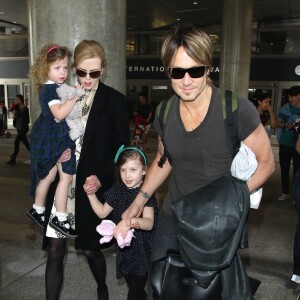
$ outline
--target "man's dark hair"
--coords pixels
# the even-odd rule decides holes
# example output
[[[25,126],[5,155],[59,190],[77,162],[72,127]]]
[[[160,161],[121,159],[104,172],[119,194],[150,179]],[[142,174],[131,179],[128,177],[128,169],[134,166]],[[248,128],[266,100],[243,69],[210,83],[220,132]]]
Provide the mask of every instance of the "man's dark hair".
[[[300,94],[300,86],[292,86],[288,91],[288,95],[291,96],[296,96]]]
[[[24,102],[24,96],[21,94],[19,94],[14,97],[18,97],[22,102],[23,104]]]
[[[139,93],[139,96],[143,96],[143,97],[147,98],[147,97],[146,93]]]

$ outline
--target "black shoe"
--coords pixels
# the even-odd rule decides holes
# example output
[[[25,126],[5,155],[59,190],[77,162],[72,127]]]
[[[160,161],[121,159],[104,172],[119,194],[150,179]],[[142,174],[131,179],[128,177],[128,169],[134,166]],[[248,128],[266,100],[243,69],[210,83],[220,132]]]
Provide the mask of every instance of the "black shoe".
[[[77,236],[74,229],[71,228],[66,228],[65,225],[68,224],[70,225],[69,222],[67,220],[65,221],[60,222],[56,216],[55,217],[54,216],[50,222],[49,221],[49,226],[51,227],[60,233],[66,236],[67,237],[72,238],[76,238]]]
[[[42,217],[44,217],[44,213],[42,214],[38,214],[36,210],[36,209],[33,208],[31,209],[30,210],[26,212],[26,215],[31,218],[34,222],[36,222],[37,226],[38,224],[40,228],[44,229],[45,222],[44,221]]]
[[[12,160],[7,161],[6,164],[13,165],[17,164],[16,163],[16,161],[11,159]]]

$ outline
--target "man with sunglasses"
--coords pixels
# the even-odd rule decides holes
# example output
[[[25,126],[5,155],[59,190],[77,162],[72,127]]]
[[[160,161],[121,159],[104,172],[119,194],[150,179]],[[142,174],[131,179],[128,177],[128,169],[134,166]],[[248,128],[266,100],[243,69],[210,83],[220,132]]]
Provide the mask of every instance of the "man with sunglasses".
[[[170,78],[172,87],[176,95],[170,106],[163,130],[160,125],[157,110],[154,125],[159,135],[157,155],[150,167],[140,191],[133,203],[123,215],[128,225],[130,218],[141,214],[144,204],[158,188],[170,175],[169,188],[162,206],[152,256],[153,261],[165,257],[168,250],[179,250],[172,217],[171,207],[172,203],[223,176],[231,177],[230,170],[232,155],[228,145],[222,112],[221,91],[213,85],[208,76],[212,66],[213,46],[209,36],[196,27],[181,27],[173,30],[167,35],[162,47],[162,60],[165,68]],[[247,185],[250,193],[261,187],[274,170],[274,159],[269,139],[253,104],[246,99],[238,98],[238,139],[246,144],[255,154],[258,164],[256,171]],[[168,158],[161,169],[157,164],[164,152],[165,146],[172,159],[172,164]],[[238,294],[243,292],[237,281],[228,288]],[[126,231],[124,225],[119,224],[115,233],[117,235],[120,231],[124,235]],[[235,297],[232,292],[231,299],[247,299],[239,295]],[[224,299],[230,299],[224,295]]]

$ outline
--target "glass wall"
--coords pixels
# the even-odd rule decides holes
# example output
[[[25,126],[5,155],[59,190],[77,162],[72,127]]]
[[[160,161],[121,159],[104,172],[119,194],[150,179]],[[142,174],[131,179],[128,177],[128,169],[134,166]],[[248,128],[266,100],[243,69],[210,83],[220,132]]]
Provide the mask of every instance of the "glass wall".
[[[0,36],[0,56],[1,58],[14,57],[28,57],[29,55],[28,42],[28,38],[27,34],[22,36]]]
[[[252,53],[259,55],[300,55],[300,18],[296,18],[291,21],[271,21],[267,22],[253,23],[252,42]],[[127,35],[127,56],[160,56],[160,50],[166,31],[160,31],[156,32],[129,32]],[[221,26],[210,28],[205,28],[205,30],[210,36],[214,45],[215,54],[219,54],[221,50]]]

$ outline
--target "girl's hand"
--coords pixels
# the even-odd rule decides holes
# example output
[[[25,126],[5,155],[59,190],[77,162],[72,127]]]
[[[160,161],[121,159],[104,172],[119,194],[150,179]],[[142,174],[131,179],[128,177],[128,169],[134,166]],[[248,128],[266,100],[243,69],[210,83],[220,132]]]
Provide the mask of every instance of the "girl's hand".
[[[69,160],[70,160],[71,156],[71,149],[68,149],[64,151],[61,156],[58,160],[59,163],[65,162]]]
[[[85,184],[83,186],[84,191],[89,195],[91,195],[97,192],[102,185],[101,184],[101,183],[96,175],[92,175],[88,177],[87,176]]]
[[[140,223],[138,222],[134,222],[130,224],[130,227],[136,229],[140,229]]]
[[[83,86],[82,85],[78,83],[78,84],[73,87],[76,89],[83,89]]]

